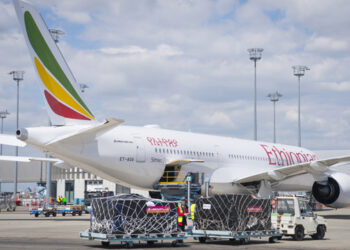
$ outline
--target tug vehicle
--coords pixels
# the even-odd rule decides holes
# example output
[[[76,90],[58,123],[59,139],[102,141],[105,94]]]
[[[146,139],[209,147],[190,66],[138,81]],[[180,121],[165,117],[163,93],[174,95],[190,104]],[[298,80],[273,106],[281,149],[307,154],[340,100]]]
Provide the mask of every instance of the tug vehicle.
[[[306,235],[310,235],[314,240],[320,240],[324,238],[327,227],[326,221],[323,217],[313,213],[312,209],[308,204],[307,200],[302,198],[293,196],[287,197],[278,197],[272,202],[273,210],[271,218],[272,225],[276,230],[280,230],[284,236],[292,236],[294,240],[300,241],[303,240]]]

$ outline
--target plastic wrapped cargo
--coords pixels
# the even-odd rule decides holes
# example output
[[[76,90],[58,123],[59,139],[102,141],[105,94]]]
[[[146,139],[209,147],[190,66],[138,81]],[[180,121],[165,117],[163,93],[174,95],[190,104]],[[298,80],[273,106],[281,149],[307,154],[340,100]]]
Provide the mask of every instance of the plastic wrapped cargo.
[[[180,231],[177,225],[177,208],[176,204],[156,199],[147,198],[136,194],[120,194],[120,195],[109,197],[93,198],[91,204],[91,211],[90,232],[94,233],[131,235],[136,234],[168,234],[179,233]]]
[[[271,230],[271,205],[269,199],[258,199],[248,195],[221,194],[223,195],[218,195],[208,198],[200,198],[196,200],[196,208],[194,225],[196,230],[234,231],[236,232],[245,231]]]

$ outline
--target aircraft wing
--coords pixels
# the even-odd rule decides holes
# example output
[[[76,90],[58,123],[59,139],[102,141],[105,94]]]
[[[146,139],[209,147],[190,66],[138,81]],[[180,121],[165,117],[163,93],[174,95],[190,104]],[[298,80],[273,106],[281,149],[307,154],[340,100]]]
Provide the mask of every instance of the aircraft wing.
[[[350,156],[344,156],[342,157],[338,157],[320,160],[313,161],[289,166],[278,168],[264,172],[258,173],[254,175],[250,175],[245,177],[242,177],[233,181],[235,183],[241,184],[265,180],[273,182],[283,180],[295,176],[307,173],[309,173],[315,176],[324,174],[330,167],[336,164],[350,162]]]
[[[180,166],[185,165],[191,163],[201,163],[205,162],[203,160],[189,159],[175,159],[177,160],[172,160],[166,163],[168,164],[165,165],[170,166],[177,166],[182,165]]]
[[[47,162],[61,162],[61,160],[56,158],[52,158],[36,157],[18,156],[0,156],[0,161],[5,161],[22,162],[40,161]]]
[[[20,140],[19,141],[15,135],[1,134],[0,135],[0,144],[8,145],[10,146],[14,146],[23,147],[27,145],[26,143]]]

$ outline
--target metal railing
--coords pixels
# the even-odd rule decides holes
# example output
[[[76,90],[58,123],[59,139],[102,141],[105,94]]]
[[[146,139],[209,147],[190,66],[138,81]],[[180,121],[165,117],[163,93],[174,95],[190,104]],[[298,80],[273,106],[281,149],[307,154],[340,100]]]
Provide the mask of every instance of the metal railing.
[[[159,184],[186,184],[186,172],[182,171],[164,171],[160,181]]]

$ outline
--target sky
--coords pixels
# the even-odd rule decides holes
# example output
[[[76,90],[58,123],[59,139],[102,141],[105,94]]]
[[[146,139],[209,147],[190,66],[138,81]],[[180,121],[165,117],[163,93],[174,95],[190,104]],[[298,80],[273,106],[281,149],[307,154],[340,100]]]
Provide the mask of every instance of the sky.
[[[125,125],[159,124],[163,128],[212,134],[248,139],[253,139],[254,71],[253,62],[249,60],[247,49],[256,47],[265,49],[257,66],[258,140],[273,141],[273,106],[266,95],[277,90],[284,95],[277,104],[276,116],[277,124],[277,142],[296,146],[298,131],[297,115],[298,91],[297,79],[293,74],[292,65],[307,65],[310,69],[301,80],[302,146],[312,149],[350,149],[350,28],[350,1],[340,0],[289,0],[283,1],[261,0],[257,1],[213,0],[176,1],[170,0],[88,0],[31,0],[41,13],[49,28],[60,28],[66,33],[61,39],[59,46],[77,80],[90,86],[82,96],[98,120],[113,117],[125,120]],[[7,109],[11,114],[4,121],[4,133],[15,133],[16,85],[8,73],[15,69],[26,71],[20,87],[20,127],[47,125],[48,119],[37,76],[29,59],[29,54],[11,2],[0,1],[0,110]],[[21,149],[20,154],[38,153],[30,149]],[[13,154],[13,148],[4,147],[4,154]]]

